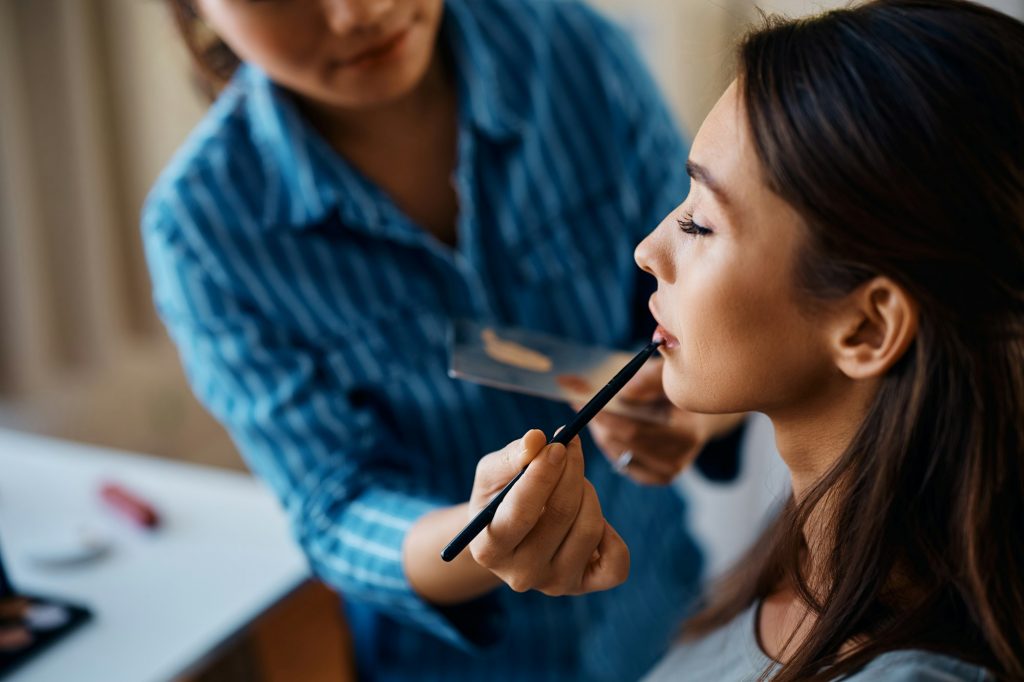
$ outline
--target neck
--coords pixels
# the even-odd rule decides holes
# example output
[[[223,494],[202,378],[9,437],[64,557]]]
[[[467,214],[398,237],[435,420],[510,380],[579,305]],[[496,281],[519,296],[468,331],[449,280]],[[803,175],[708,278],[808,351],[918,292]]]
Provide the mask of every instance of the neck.
[[[794,498],[798,504],[830,470],[847,449],[864,419],[878,388],[877,381],[854,381],[841,377],[828,389],[818,394],[812,404],[801,404],[788,411],[769,414],[774,426],[778,450],[791,474]],[[808,635],[816,619],[815,615],[797,594],[792,584],[779,584],[763,601],[758,629],[762,645],[768,654],[778,660],[786,660]],[[832,509],[839,492],[831,489],[813,509],[803,528],[806,550],[802,562],[809,589],[820,597],[828,593],[828,575],[821,567],[832,548],[835,537],[832,521]]]
[[[799,502],[815,483],[829,471],[849,445],[866,415],[869,405],[877,390],[875,382],[855,382],[844,378],[820,394],[809,404],[804,403],[789,410],[770,413],[774,428],[778,450],[791,475],[794,497]]]
[[[825,477],[850,445],[865,416],[878,387],[875,382],[851,381],[843,377],[834,386],[819,394],[811,405],[803,404],[787,412],[770,414],[775,428],[776,442],[780,454],[790,472],[794,498],[798,503],[803,500],[814,486]],[[803,529],[807,546],[806,564],[813,588],[818,573],[815,568],[826,553],[830,551],[833,535],[831,525],[833,504],[840,492],[831,489],[813,509]]]

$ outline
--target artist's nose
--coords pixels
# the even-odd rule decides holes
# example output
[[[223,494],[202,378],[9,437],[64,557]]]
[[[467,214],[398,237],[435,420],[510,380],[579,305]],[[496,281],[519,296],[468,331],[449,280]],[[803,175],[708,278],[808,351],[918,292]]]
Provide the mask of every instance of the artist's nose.
[[[332,31],[339,34],[349,33],[374,26],[383,17],[393,10],[396,0],[322,0],[326,19]]]

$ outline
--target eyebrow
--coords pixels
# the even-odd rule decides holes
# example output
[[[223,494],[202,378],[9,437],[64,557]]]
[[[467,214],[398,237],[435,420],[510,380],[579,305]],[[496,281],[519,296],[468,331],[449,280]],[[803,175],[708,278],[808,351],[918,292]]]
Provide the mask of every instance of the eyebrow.
[[[721,185],[712,176],[705,167],[691,160],[687,160],[686,165],[687,174],[694,180],[709,188],[719,199],[723,203],[728,203],[728,197]]]

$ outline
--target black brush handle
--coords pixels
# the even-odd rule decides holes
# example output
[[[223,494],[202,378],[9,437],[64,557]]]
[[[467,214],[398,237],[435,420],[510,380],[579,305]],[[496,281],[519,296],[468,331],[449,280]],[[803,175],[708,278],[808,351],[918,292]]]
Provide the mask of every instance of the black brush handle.
[[[652,341],[623,367],[573,418],[569,423],[550,439],[548,444],[559,443],[566,446],[589,422],[628,382],[657,349],[660,343]],[[441,558],[448,563],[458,556],[468,545],[492,520],[498,507],[516,482],[523,476],[527,467],[524,467],[441,551]]]

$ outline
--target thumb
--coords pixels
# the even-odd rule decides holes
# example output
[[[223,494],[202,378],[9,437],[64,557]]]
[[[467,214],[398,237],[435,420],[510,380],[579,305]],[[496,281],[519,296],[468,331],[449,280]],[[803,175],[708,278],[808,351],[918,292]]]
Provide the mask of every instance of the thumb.
[[[520,439],[509,445],[514,446],[518,444],[518,449],[513,452],[509,462],[514,468],[514,474],[516,474],[524,467],[537,457],[547,444],[547,439],[543,431],[536,429],[531,429]]]
[[[484,456],[477,465],[475,488],[483,492],[488,492],[502,488],[506,484],[519,473],[521,469],[536,457],[542,450],[547,442],[543,431],[535,429],[528,432],[521,438],[509,443],[502,449]]]

